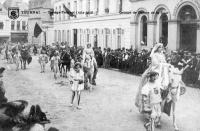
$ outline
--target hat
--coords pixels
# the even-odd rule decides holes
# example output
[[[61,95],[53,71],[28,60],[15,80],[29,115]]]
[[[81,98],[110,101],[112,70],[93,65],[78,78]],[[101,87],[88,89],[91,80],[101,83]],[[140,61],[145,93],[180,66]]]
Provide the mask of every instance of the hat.
[[[77,66],[83,67],[82,66],[80,62],[76,62],[74,66],[74,68],[77,68]]]
[[[83,59],[82,56],[80,56],[76,59]]]
[[[179,62],[178,65],[179,66],[183,67],[183,63]]]
[[[163,44],[162,43],[158,43],[153,47],[152,51],[154,52],[157,51],[159,47],[163,47]]]
[[[159,73],[154,71],[152,71],[148,73],[148,77],[152,77],[158,75],[159,75]]]
[[[4,66],[3,68],[2,66],[0,69],[0,74],[2,74],[5,70]]]

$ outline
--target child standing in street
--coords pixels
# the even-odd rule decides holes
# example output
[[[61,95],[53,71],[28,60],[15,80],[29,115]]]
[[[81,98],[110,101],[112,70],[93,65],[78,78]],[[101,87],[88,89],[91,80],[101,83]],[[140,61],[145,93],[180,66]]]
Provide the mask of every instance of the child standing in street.
[[[157,126],[160,126],[161,110],[161,104],[162,100],[161,95],[161,83],[158,78],[158,75],[160,75],[156,72],[151,72],[148,74],[149,80],[143,87],[141,93],[142,93],[143,105],[143,109],[141,110],[144,110],[142,111],[151,110],[151,114],[150,118],[154,120],[155,121]]]
[[[70,78],[69,76],[72,93],[72,96],[70,106],[73,106],[73,103],[76,93],[77,95],[78,104],[77,109],[81,109],[80,105],[81,93],[81,92],[84,88],[84,73],[81,68],[81,64],[80,62],[76,62],[74,66],[75,67],[71,69],[70,72]]]

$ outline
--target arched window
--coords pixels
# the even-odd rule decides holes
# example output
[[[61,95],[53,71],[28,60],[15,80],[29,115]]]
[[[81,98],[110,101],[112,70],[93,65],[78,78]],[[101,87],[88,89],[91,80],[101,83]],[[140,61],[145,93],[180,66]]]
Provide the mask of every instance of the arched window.
[[[160,41],[159,42],[163,43],[165,47],[167,45],[168,41],[168,17],[165,13],[161,15],[160,20]]]
[[[109,2],[111,1],[107,0],[104,0],[105,4],[105,13],[109,13],[109,5],[110,3]]]
[[[99,13],[99,0],[96,0],[96,15],[100,14]]]
[[[146,16],[142,16],[141,21],[141,38],[140,36],[141,40],[140,38],[141,44],[146,45],[147,45],[147,17]]]
[[[119,13],[122,12],[123,1],[122,0],[118,0],[117,3],[117,9]]]

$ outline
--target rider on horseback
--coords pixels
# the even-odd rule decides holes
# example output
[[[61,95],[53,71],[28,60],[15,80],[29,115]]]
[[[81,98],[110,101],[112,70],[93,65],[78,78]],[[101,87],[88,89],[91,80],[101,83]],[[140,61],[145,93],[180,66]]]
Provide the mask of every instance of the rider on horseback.
[[[83,50],[83,62],[85,62],[86,57],[88,54],[91,58],[92,56],[92,58],[94,65],[94,73],[92,79],[92,84],[95,85],[96,85],[96,81],[95,81],[98,70],[97,64],[96,60],[94,56],[94,52],[90,43],[88,43],[87,46],[88,47]]]

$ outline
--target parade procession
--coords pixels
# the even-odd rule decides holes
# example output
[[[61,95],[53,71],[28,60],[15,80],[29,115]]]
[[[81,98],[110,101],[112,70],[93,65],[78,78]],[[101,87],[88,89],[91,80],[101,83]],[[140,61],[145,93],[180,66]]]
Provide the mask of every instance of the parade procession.
[[[113,130],[118,131],[200,131],[199,119],[200,115],[200,0],[99,0],[2,0],[0,3],[0,131],[109,131]]]

